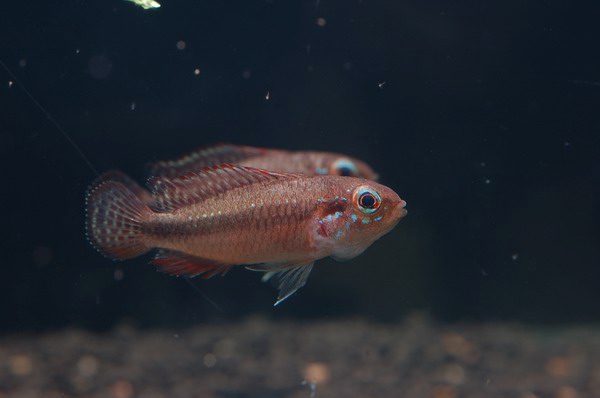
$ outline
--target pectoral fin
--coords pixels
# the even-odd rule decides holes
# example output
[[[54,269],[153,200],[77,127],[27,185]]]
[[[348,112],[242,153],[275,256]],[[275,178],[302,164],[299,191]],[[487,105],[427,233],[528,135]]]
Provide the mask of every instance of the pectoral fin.
[[[265,274],[262,279],[264,282],[269,281],[278,289],[279,295],[274,305],[276,306],[285,300],[300,288],[305,285],[308,277],[315,263],[311,262],[310,263],[289,265],[290,264],[264,264],[248,267],[247,268],[254,271],[265,272]]]

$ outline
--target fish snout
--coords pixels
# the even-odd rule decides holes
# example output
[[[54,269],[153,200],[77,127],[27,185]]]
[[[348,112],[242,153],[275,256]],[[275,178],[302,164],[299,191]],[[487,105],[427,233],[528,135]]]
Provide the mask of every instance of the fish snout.
[[[392,214],[394,215],[394,219],[395,219],[399,220],[407,215],[406,205],[407,205],[406,201],[405,201],[398,197],[398,201],[394,201],[393,205]]]

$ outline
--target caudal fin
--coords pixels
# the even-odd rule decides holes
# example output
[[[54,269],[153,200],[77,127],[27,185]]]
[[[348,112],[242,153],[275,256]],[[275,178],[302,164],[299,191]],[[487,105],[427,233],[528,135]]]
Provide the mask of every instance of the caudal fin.
[[[142,255],[153,248],[145,246],[143,241],[142,226],[152,215],[152,210],[133,192],[121,182],[108,180],[109,181],[100,181],[89,189],[86,200],[87,213],[86,218],[86,228],[88,237],[92,245],[99,251],[110,258],[122,260]]]

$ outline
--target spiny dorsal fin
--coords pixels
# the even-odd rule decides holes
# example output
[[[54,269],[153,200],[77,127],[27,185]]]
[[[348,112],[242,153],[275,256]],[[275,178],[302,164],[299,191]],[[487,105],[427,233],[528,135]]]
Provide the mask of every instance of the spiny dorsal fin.
[[[264,155],[268,150],[263,148],[259,148],[246,146],[241,146],[229,144],[216,144],[216,145],[200,148],[174,160],[151,163],[147,167],[150,175],[155,176],[161,176],[174,177],[179,176],[191,171],[197,171],[209,166],[217,165],[227,163],[235,164],[252,157]]]
[[[155,199],[155,206],[162,211],[170,211],[194,204],[234,189],[263,182],[294,178],[298,177],[298,174],[274,172],[265,170],[228,164],[208,167],[198,172],[191,172],[175,178],[162,177],[152,177],[148,182],[148,186],[151,190]]]

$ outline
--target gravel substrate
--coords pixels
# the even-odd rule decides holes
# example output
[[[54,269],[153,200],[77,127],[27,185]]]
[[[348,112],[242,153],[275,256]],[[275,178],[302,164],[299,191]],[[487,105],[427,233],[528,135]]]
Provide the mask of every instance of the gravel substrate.
[[[112,397],[116,398],[201,397],[237,398],[316,397],[420,397],[443,398],[476,397],[555,398],[600,397],[600,329],[593,327],[531,327],[509,324],[470,324],[438,325],[421,316],[414,316],[399,324],[375,324],[359,320],[306,323],[278,322],[261,319],[249,319],[239,324],[210,324],[182,330],[151,330],[120,326],[110,333],[98,334],[80,330],[67,330],[45,334],[11,335],[0,338],[0,397]]]

